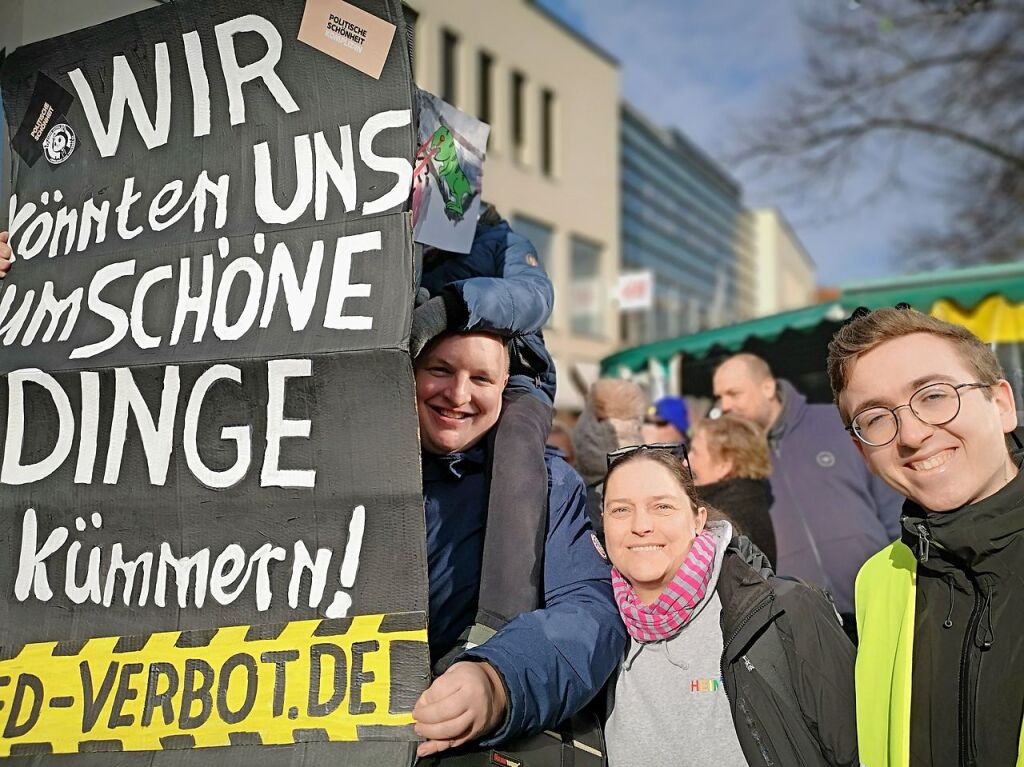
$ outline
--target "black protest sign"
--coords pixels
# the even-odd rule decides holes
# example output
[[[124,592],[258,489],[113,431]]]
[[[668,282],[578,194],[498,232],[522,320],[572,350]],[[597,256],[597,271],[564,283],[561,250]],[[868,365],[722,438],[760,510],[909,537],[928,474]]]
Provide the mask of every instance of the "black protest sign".
[[[197,0],[168,5],[16,50],[0,71],[9,134],[18,139],[9,215],[16,264],[0,296],[0,755],[97,764],[120,750],[119,764],[150,764],[155,750],[177,763],[278,764],[284,760],[400,765],[410,752],[412,705],[427,682],[425,550],[412,372],[405,348],[413,283],[408,197],[414,141],[410,63],[403,45],[378,40],[387,58],[377,79],[297,39],[307,5],[301,0]],[[400,3],[390,0],[356,3],[398,39],[405,39]]]

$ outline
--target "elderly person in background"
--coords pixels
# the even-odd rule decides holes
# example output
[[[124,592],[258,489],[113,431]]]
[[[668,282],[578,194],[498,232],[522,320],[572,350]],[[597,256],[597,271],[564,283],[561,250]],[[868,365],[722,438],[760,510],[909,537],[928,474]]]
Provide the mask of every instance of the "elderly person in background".
[[[641,430],[647,405],[647,399],[642,389],[634,383],[621,379],[603,378],[592,384],[583,410],[572,432],[576,461],[575,467],[583,479],[587,490],[587,510],[592,525],[599,536],[603,534],[602,504],[601,495],[607,467],[607,454],[621,447],[642,444],[644,440]]]
[[[645,417],[642,431],[644,444],[671,443],[680,443],[686,441],[690,425],[686,403],[681,397],[673,396],[666,396],[658,400],[649,408]]]
[[[771,458],[763,433],[756,423],[736,415],[726,414],[717,419],[703,419],[696,428],[689,453],[691,467],[700,497],[710,505],[722,511],[774,564],[776,556],[775,535],[769,510],[773,499],[769,479],[771,472]]]

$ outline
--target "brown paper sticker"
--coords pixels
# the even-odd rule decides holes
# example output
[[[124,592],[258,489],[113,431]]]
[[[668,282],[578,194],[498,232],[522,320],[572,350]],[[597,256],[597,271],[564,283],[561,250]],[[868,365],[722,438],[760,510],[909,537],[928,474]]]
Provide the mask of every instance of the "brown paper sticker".
[[[342,0],[307,0],[298,37],[299,40],[341,61],[374,78],[379,79],[396,30],[396,26]]]

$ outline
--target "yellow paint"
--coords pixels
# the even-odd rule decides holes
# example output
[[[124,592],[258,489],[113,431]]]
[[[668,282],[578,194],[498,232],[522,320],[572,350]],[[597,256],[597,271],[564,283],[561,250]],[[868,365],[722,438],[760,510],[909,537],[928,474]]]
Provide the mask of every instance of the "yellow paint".
[[[1024,342],[1024,304],[1009,304],[1002,295],[993,295],[978,303],[973,309],[966,311],[951,301],[941,300],[932,305],[929,314],[945,321],[964,326],[986,343],[1015,343]]]
[[[190,735],[196,748],[230,745],[229,733],[259,733],[263,745],[295,743],[295,730],[318,729],[326,731],[326,741],[357,741],[357,726],[399,726],[412,724],[411,713],[390,714],[390,644],[395,641],[422,642],[426,659],[426,628],[380,633],[382,615],[355,616],[347,632],[334,636],[313,636],[322,620],[291,621],[275,639],[245,641],[249,626],[222,627],[204,648],[175,647],[179,637],[191,632],[153,633],[140,651],[114,653],[118,637],[91,639],[76,656],[54,656],[55,641],[26,645],[14,659],[0,662],[0,757],[10,755],[12,745],[50,743],[54,753],[76,753],[84,741],[119,741],[124,751],[148,751],[191,746],[187,744],[161,744],[161,737]],[[338,648],[346,655],[344,698],[333,712],[321,716],[310,711],[311,649],[320,644]],[[192,701],[189,713],[203,721],[193,724],[181,719],[186,660],[205,661],[215,671],[208,716],[203,720],[204,699]],[[241,710],[246,699],[250,674],[245,665],[237,665],[226,677],[220,673],[226,661],[241,652],[255,660],[255,694],[250,711],[236,724],[223,721],[218,704],[218,692],[223,682],[225,711]],[[174,718],[167,724],[161,707],[155,707],[149,726],[141,725],[146,700],[166,689],[171,672],[158,673],[152,664],[168,664],[178,676],[178,691],[170,697]],[[20,675],[34,675],[42,686],[43,695],[37,721],[27,732],[10,738],[11,726],[26,723],[35,697],[28,687],[17,715],[15,700]],[[359,687],[362,701],[374,710],[361,713],[351,710],[353,687],[353,646],[360,642],[379,642],[379,650],[362,653],[363,671],[374,676]],[[113,663],[117,673],[107,696],[100,695],[95,724],[87,729],[83,718],[86,712],[86,671],[90,674],[95,697]],[[275,717],[274,702],[277,665],[263,660],[265,652],[298,651],[299,659],[284,664],[283,707]],[[333,656],[322,655],[318,701],[327,701],[335,688]],[[129,692],[118,712],[114,710],[117,690],[122,680]],[[51,707],[53,697],[73,697],[70,707]],[[142,671],[131,676],[124,673],[128,664],[141,664]],[[412,735],[398,732],[394,739],[412,739]],[[426,684],[426,667],[419,684]],[[119,713],[125,720],[115,721]]]

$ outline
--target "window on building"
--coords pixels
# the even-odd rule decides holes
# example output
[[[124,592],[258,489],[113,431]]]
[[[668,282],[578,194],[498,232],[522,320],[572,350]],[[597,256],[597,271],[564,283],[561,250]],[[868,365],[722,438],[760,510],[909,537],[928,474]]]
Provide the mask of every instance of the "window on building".
[[[542,92],[541,107],[541,132],[540,161],[542,173],[546,176],[552,176],[554,172],[555,95],[552,91],[545,88]]]
[[[441,64],[441,99],[457,107],[457,82],[458,74],[457,70],[459,41],[458,35],[445,28],[442,32],[442,47],[440,60]]]
[[[525,94],[526,82],[525,75],[515,70],[511,76],[511,102],[510,106],[511,116],[511,133],[513,149],[520,158],[525,142],[525,125],[526,121],[525,110]]]
[[[603,323],[605,303],[600,276],[601,268],[601,246],[589,240],[572,235],[570,249],[570,326],[573,334],[595,337],[603,337],[604,333]]]
[[[550,269],[554,235],[553,228],[541,222],[526,216],[516,215],[511,219],[511,226],[515,232],[529,240],[534,247],[541,264],[550,275]],[[553,326],[553,315],[547,322],[548,327]]]
[[[491,125],[493,117],[492,110],[492,82],[494,61],[492,56],[484,51],[480,51],[478,59],[478,71],[477,75],[478,93],[477,115],[480,120]]]

